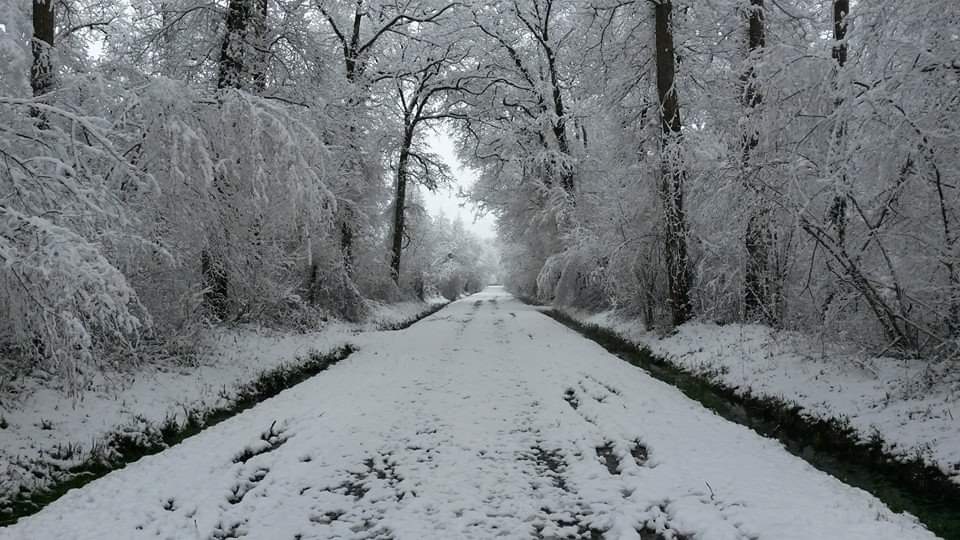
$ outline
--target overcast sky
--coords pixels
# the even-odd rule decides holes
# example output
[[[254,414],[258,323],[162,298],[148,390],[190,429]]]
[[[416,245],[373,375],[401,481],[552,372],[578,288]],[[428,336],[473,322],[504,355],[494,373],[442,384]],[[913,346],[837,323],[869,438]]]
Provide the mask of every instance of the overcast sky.
[[[430,133],[427,139],[434,152],[447,162],[453,172],[454,184],[449,188],[442,188],[435,193],[425,192],[425,199],[428,210],[433,216],[441,212],[451,219],[460,216],[468,229],[485,238],[495,238],[495,221],[492,215],[476,216],[476,209],[474,205],[465,199],[461,199],[456,196],[459,190],[468,190],[476,178],[473,170],[464,167],[455,154],[454,144],[443,128],[438,133]]]

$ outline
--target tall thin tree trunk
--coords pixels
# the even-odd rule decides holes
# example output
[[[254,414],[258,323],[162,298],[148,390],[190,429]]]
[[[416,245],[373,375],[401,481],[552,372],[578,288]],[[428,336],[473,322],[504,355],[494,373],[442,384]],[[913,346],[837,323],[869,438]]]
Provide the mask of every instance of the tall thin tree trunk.
[[[950,219],[950,213],[947,206],[947,200],[944,193],[944,185],[939,167],[935,165],[933,152],[930,152],[930,161],[932,165],[938,198],[941,221],[943,232],[944,247],[941,262],[947,271],[948,289],[948,309],[946,321],[946,328],[949,337],[954,339],[960,336],[960,276],[957,271],[956,258],[956,234]]]
[[[54,84],[54,72],[52,62],[52,54],[54,45],[55,27],[55,8],[53,0],[33,0],[33,35],[31,46],[33,60],[31,68],[30,79],[34,97],[40,97],[52,91]],[[41,129],[48,129],[46,115],[40,110],[35,108],[31,110],[31,115],[36,118],[37,126]]]
[[[775,239],[771,228],[772,214],[761,196],[751,208],[744,237],[744,245],[747,257],[744,278],[744,303],[746,319],[759,320],[771,325],[779,324],[780,317],[780,277],[773,260]],[[755,179],[757,175],[752,159],[759,142],[759,133],[755,126],[756,120],[754,113],[762,101],[762,97],[753,63],[757,61],[756,55],[765,47],[765,13],[763,0],[750,0],[747,16],[748,36],[748,50],[747,67],[742,77],[743,87],[742,99],[747,121],[742,136],[742,160],[741,167],[742,181],[748,192],[759,194],[763,184],[758,185]]]
[[[552,131],[557,141],[559,151],[565,157],[570,156],[570,147],[566,127],[566,110],[564,104],[557,71],[555,54],[552,48],[546,47],[546,53],[550,80],[552,88],[551,98],[554,106],[553,111],[556,119],[552,126]],[[569,201],[575,205],[574,189],[575,189],[573,172],[566,163],[561,166],[561,186],[566,194]]]
[[[241,89],[249,85],[247,70],[251,68],[250,61],[251,38],[255,34],[256,2],[261,0],[229,0],[225,34],[221,46],[217,87],[221,90],[229,88]],[[215,315],[222,318],[228,312],[229,288],[229,272],[226,258],[221,254],[209,249],[203,249],[200,256],[201,270],[206,291],[205,300],[208,306]],[[228,203],[233,194],[229,184],[229,179],[218,173],[214,180],[214,198],[222,198],[221,204]],[[229,231],[224,224],[224,242],[229,242]]]
[[[661,145],[662,173],[660,185],[661,197],[664,205],[666,262],[673,325],[679,325],[690,319],[692,312],[689,295],[689,275],[686,237],[687,227],[683,199],[686,173],[681,154],[682,127],[677,93],[675,85],[675,53],[672,30],[672,1],[662,0],[655,4],[655,33],[657,85],[661,116],[662,140]]]
[[[250,48],[252,53],[254,65],[252,70],[253,88],[258,94],[262,94],[266,88],[267,76],[267,68],[269,57],[267,38],[268,0],[256,0],[256,10],[253,17],[254,37],[254,43],[252,43]]]
[[[363,0],[356,0],[351,36],[348,44],[344,44],[344,59],[346,78],[349,83],[354,86],[354,91],[359,93],[361,88],[356,85],[359,76],[363,70],[363,65],[359,57],[360,35],[363,12]],[[352,278],[354,267],[354,244],[356,213],[351,202],[341,202],[338,208],[338,214],[337,219],[340,226],[340,248],[343,264],[348,276]],[[348,113],[353,117],[356,109],[363,103],[362,95],[353,94],[347,100]],[[348,128],[351,144],[356,141],[357,127],[352,120]],[[362,171],[363,167],[359,159],[352,159],[347,163],[358,171]],[[362,153],[358,145],[353,149],[358,156]]]
[[[842,104],[842,100],[837,83],[837,79],[846,63],[848,50],[846,41],[847,29],[847,17],[849,13],[849,0],[833,0],[833,31],[834,45],[832,49],[832,57],[837,62],[836,69],[837,76],[834,80],[835,109],[839,109]],[[844,192],[848,183],[844,163],[830,163],[834,170],[834,174],[839,176],[839,183],[841,187],[832,202],[828,217],[841,246],[845,246],[845,241],[847,218],[847,196]],[[845,134],[845,124],[840,120],[836,126],[831,146],[834,151],[838,151],[842,147]]]
[[[409,158],[409,153],[412,142],[412,129],[408,128],[405,132],[400,152],[396,177],[393,234],[392,243],[391,276],[395,283],[399,283],[402,246],[405,218],[405,204],[407,177],[407,166]]]

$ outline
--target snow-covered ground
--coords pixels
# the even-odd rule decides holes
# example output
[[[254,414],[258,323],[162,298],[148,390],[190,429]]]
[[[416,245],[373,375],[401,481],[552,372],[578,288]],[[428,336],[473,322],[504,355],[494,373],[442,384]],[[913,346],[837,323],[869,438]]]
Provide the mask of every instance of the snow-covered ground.
[[[773,398],[798,405],[813,418],[846,420],[866,442],[880,437],[888,453],[909,458],[919,457],[927,463],[938,467],[960,484],[960,375],[953,366],[920,361],[870,357],[793,332],[777,331],[760,325],[687,323],[665,338],[644,330],[640,321],[624,318],[611,311],[595,314],[564,310],[578,321],[612,330],[628,340],[648,348],[655,354],[686,370],[704,375],[740,393]]]
[[[36,515],[0,531],[0,540],[245,538],[258,539],[383,538],[554,538],[601,529],[605,538],[640,538],[640,529],[707,540],[763,538],[907,539],[935,538],[910,516],[894,514],[870,494],[843,484],[786,452],[778,443],[718,417],[681,394],[499,290],[492,289],[456,303],[405,331],[356,336],[360,351],[313,378],[162,453],[146,458],[71,492]]]
[[[177,365],[170,362],[152,362],[125,373],[113,373],[75,401],[51,383],[37,377],[30,377],[12,384],[0,393],[0,436],[0,508],[22,487],[31,490],[48,485],[55,470],[75,465],[87,459],[92,449],[98,448],[109,433],[119,431],[141,433],[149,426],[157,428],[170,417],[182,423],[186,414],[206,411],[234,400],[239,389],[266,371],[306,358],[313,352],[325,353],[352,341],[357,333],[408,321],[434,306],[438,300],[431,304],[412,302],[376,306],[369,320],[362,324],[331,322],[321,330],[305,334],[289,334],[250,328],[219,330],[208,336],[194,365]]]

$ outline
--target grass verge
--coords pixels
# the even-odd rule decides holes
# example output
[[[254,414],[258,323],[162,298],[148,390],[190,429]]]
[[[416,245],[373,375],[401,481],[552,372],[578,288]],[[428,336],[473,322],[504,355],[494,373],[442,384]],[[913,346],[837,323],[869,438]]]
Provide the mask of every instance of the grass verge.
[[[433,314],[447,306],[450,302],[433,304],[426,310],[409,319],[402,321],[389,324],[384,324],[380,326],[378,330],[383,331],[393,331],[406,329],[415,323]]]

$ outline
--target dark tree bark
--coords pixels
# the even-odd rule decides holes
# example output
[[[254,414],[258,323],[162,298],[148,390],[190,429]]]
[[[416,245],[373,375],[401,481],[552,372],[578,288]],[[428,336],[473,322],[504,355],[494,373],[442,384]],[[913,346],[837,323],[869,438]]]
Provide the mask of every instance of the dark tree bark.
[[[553,134],[557,141],[559,152],[565,156],[570,156],[570,148],[566,126],[567,120],[562,91],[560,85],[556,54],[549,40],[550,20],[553,4],[553,0],[546,0],[545,12],[538,39],[543,49],[547,62],[548,73],[551,89],[551,98],[553,105],[553,112],[556,118],[551,127]],[[573,173],[565,163],[561,169],[561,186],[571,202],[575,203],[574,191],[575,187]]]
[[[847,32],[847,23],[846,19],[849,13],[849,0],[834,0],[833,5],[833,36],[835,42],[832,51],[832,56],[837,62],[840,67],[845,65],[847,58],[847,45],[845,40]]]
[[[357,0],[354,13],[351,36],[349,40],[342,40],[346,79],[349,83],[356,84],[358,79],[363,73],[365,65],[360,58],[360,40],[361,24],[363,15],[362,8],[363,0]],[[348,275],[352,277],[354,264],[353,249],[356,215],[351,203],[345,202],[340,205],[338,219],[340,226],[340,246],[344,267]],[[347,106],[351,111],[362,103],[362,96],[353,95],[348,98]],[[355,125],[351,124],[348,129],[351,136],[351,143],[358,130]],[[355,170],[360,170],[362,167],[360,163],[352,162],[351,167]]]
[[[655,53],[658,97],[660,104],[662,133],[661,137],[662,169],[660,192],[664,208],[665,232],[665,250],[669,293],[673,324],[678,325],[688,321],[692,315],[689,292],[690,282],[687,247],[687,226],[683,201],[686,172],[680,156],[680,146],[682,138],[682,128],[678,98],[675,83],[675,52],[672,29],[672,1],[662,0],[654,5],[655,17]]]
[[[252,16],[253,6],[251,0],[229,0],[228,11],[226,19],[226,32],[222,41],[219,62],[219,71],[217,85],[218,89],[231,88],[242,88],[242,79],[245,42],[247,25]]]
[[[762,186],[751,179],[758,173],[753,169],[752,156],[760,141],[758,130],[748,123],[742,135],[743,152],[741,169],[744,183],[748,190],[760,195],[750,211],[744,238],[744,245],[747,257],[744,278],[744,304],[746,319],[759,320],[771,325],[780,324],[780,279],[775,260],[775,237],[772,231],[772,213],[763,201]],[[743,85],[742,99],[747,118],[753,120],[752,114],[763,100],[753,63],[758,52],[765,47],[765,13],[763,0],[750,0],[747,16],[748,36],[748,63],[742,79]]]
[[[345,40],[343,47],[343,52],[344,56],[346,77],[348,81],[352,83],[356,81],[357,76],[362,73],[365,65],[360,62],[360,37],[362,18],[363,17],[362,6],[363,0],[357,0],[355,8],[351,36],[348,44]]]
[[[54,73],[51,56],[54,45],[55,27],[55,8],[53,0],[33,0],[32,8],[33,26],[33,38],[31,42],[31,47],[33,59],[30,76],[33,93],[33,97],[40,97],[52,91],[54,84]],[[36,119],[38,127],[45,130],[48,126],[45,114],[41,111],[35,108],[30,112]]]
[[[256,11],[253,20],[255,40],[253,46],[253,59],[255,64],[252,68],[253,85],[256,92],[262,94],[266,88],[268,56],[267,35],[268,0],[256,0]]]
[[[229,0],[226,22],[226,31],[222,43],[219,61],[218,88],[252,89],[261,90],[265,85],[265,73],[262,48],[260,41],[264,38],[266,31],[267,0]]]
[[[391,276],[394,282],[399,282],[403,238],[405,223],[405,201],[407,182],[407,170],[413,137],[413,130],[408,128],[405,132],[401,146],[396,177],[393,232],[391,255]]]
[[[847,54],[848,48],[846,43],[847,27],[846,19],[849,13],[849,0],[833,0],[833,31],[834,45],[832,49],[832,56],[837,63],[837,71],[842,70],[847,60]],[[847,195],[839,192],[834,198],[828,214],[828,218],[841,246],[845,244],[847,217]],[[837,148],[842,144],[845,133],[845,126],[841,122],[836,128],[832,144]],[[847,179],[841,165],[839,173],[841,186],[847,186]],[[834,104],[838,109],[843,102],[839,96]]]

